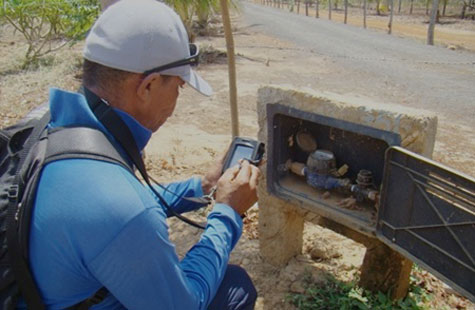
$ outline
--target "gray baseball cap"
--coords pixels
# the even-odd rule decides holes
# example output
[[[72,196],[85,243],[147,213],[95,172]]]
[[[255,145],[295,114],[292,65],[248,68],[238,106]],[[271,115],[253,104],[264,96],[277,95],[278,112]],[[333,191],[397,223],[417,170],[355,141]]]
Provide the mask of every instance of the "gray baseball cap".
[[[199,92],[207,96],[212,95],[212,89],[209,84],[194,71],[189,63],[194,61],[186,61],[196,59],[198,55],[190,55],[190,46],[187,33],[179,16],[168,6],[155,0],[121,0],[107,8],[97,20],[87,37],[83,55],[85,59],[108,67],[130,72],[141,73],[156,71],[164,75],[178,76]],[[164,70],[153,70],[164,66]],[[182,63],[182,65],[173,66],[177,63]]]

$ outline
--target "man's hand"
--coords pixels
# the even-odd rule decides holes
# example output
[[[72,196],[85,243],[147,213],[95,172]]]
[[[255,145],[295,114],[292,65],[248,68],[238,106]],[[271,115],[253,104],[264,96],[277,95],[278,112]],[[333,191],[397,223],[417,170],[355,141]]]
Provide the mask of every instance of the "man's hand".
[[[227,152],[224,152],[218,160],[212,166],[204,176],[202,179],[202,188],[204,195],[209,194],[211,190],[217,183],[222,174],[223,168],[224,163],[226,155]]]
[[[240,215],[244,214],[257,200],[257,191],[258,179],[260,175],[260,170],[256,167],[245,160],[242,160],[239,166],[235,166],[228,169],[225,172],[218,181],[215,201],[218,203],[223,203],[230,206]]]

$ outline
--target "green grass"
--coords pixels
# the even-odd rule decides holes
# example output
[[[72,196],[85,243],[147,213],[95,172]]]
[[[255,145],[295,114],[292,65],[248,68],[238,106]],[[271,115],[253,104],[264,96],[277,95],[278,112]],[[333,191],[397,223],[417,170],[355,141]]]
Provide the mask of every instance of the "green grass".
[[[406,298],[395,301],[390,300],[389,293],[379,292],[375,293],[365,290],[357,285],[357,279],[347,283],[338,280],[330,276],[325,281],[316,283],[312,280],[311,276],[307,275],[304,280],[305,293],[301,294],[291,294],[287,296],[287,301],[294,305],[298,310],[391,310],[425,310],[430,308],[424,304],[430,299],[430,295],[422,288],[411,284],[409,292]]]

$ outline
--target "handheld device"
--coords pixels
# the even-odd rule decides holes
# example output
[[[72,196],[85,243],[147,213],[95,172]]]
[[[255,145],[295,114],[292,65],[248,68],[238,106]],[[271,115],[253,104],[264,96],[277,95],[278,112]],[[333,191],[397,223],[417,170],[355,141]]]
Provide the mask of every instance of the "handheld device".
[[[264,143],[252,139],[241,137],[235,137],[226,155],[223,167],[223,172],[227,169],[236,165],[240,159],[244,159],[248,161],[252,164],[257,166],[262,159],[265,150]]]

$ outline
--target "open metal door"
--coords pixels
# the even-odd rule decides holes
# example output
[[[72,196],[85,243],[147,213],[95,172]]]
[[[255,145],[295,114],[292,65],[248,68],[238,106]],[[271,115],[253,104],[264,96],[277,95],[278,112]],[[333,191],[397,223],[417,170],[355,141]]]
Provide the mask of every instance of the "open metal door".
[[[419,155],[398,147],[392,147],[387,150],[377,227],[377,237],[389,246],[430,271],[471,300],[475,302],[475,179],[457,172]]]

